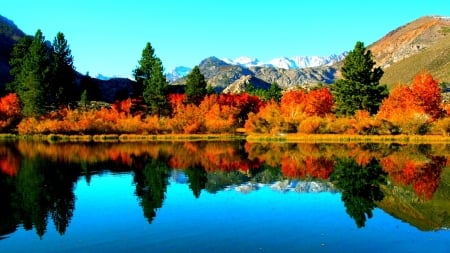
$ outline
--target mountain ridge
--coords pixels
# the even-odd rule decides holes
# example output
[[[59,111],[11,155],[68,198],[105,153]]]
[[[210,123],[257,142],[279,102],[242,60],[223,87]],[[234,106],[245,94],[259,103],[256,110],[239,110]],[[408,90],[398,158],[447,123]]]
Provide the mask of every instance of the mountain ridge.
[[[269,67],[283,69],[301,69],[324,66],[331,66],[343,60],[347,54],[347,52],[344,52],[340,54],[333,54],[326,56],[302,56],[284,57],[280,57],[274,58],[266,62],[261,61],[256,58],[245,56],[241,56],[232,60],[228,58],[218,58],[214,56],[209,57],[204,59],[205,60],[212,57],[217,59],[225,63],[229,65],[240,66],[249,69],[252,67]],[[168,81],[172,83],[179,79],[183,78],[189,73],[192,68],[184,66],[178,66],[166,73]]]

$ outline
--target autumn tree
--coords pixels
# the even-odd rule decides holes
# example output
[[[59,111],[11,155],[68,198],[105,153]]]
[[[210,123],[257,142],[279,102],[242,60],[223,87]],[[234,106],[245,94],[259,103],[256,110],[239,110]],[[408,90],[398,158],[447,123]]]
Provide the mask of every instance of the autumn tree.
[[[53,65],[52,72],[52,76],[50,82],[50,87],[49,91],[51,98],[56,105],[64,104],[75,99],[74,94],[76,89],[75,84],[75,70],[73,64],[73,57],[67,41],[63,33],[58,32],[54,40],[52,45],[53,49],[52,56],[52,61]]]
[[[443,114],[441,89],[439,85],[438,81],[434,80],[431,74],[425,71],[424,71],[417,74],[414,78],[412,86],[412,92],[416,99],[415,98],[417,105],[421,106],[426,113],[431,116],[432,119],[437,119]]]
[[[344,60],[341,70],[343,78],[336,81],[333,86],[333,93],[336,105],[337,104],[336,113],[342,115],[352,115],[358,110],[367,110],[372,114],[376,114],[383,99],[388,95],[388,91],[386,85],[380,85],[379,82],[383,74],[381,67],[375,67],[375,63],[371,51],[366,49],[363,43],[358,41],[355,46],[354,50],[350,51]]]
[[[0,99],[0,131],[10,130],[8,129],[12,127],[19,121],[21,117],[21,111],[19,99],[15,93],[11,93],[1,98]]]
[[[186,102],[189,103],[199,104],[206,94],[206,90],[207,84],[204,76],[200,71],[199,67],[197,66],[196,65],[188,75],[186,81],[186,88],[185,92],[186,96]]]
[[[320,116],[322,117],[330,113],[331,113],[333,105],[333,97],[328,88],[319,88],[321,89],[316,89],[309,92],[306,97],[305,109],[305,113],[309,116]]]

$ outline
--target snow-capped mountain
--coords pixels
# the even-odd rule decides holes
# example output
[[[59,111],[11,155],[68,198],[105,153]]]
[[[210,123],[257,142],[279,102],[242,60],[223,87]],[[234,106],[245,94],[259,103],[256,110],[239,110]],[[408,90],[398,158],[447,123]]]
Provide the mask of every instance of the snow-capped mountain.
[[[343,60],[347,54],[346,52],[338,55],[334,54],[327,56],[305,56],[283,57],[275,58],[267,62],[263,62],[255,58],[250,57],[246,56],[242,56],[232,60],[228,58],[216,59],[219,61],[226,65],[226,64],[230,65],[239,66],[244,68],[257,67],[262,67],[284,69],[300,69],[314,67],[325,66],[329,66],[333,64]],[[166,73],[167,80],[172,83],[177,80],[188,75],[192,68],[181,66],[175,68],[169,72]]]
[[[283,57],[275,58],[267,62],[262,62],[255,58],[244,56],[239,57],[234,60],[230,60],[229,58],[223,58],[222,60],[227,63],[231,65],[239,65],[245,67],[252,67],[257,66],[272,67],[286,69],[306,68],[311,67],[315,67],[327,65],[331,65],[335,63],[343,60],[347,54],[346,52],[338,55],[334,54],[327,56],[303,56]]]
[[[172,82],[183,77],[187,76],[192,69],[192,68],[187,67],[183,66],[178,66],[171,70],[170,72],[166,73],[166,77],[169,82]]]

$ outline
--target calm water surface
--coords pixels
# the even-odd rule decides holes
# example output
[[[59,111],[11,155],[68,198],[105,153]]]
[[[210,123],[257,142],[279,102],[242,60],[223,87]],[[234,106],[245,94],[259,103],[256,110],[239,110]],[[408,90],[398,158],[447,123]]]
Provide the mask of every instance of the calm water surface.
[[[267,144],[198,142],[187,143],[88,144],[3,143],[0,147],[1,184],[0,239],[0,252],[279,252],[450,252],[450,177],[447,146],[357,145]]]

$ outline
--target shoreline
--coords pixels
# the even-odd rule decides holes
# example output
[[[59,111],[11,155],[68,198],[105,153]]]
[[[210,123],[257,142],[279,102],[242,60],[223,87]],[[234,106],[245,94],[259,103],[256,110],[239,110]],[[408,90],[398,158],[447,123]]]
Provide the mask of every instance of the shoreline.
[[[40,134],[32,135],[22,135],[3,133],[0,136],[0,141],[13,141],[17,140],[40,141],[44,141],[52,143],[63,142],[142,142],[165,141],[231,141],[244,140],[250,142],[275,142],[298,143],[394,143],[401,143],[426,144],[437,143],[450,144],[450,136],[430,135],[352,135],[330,134],[281,134],[277,135],[257,134],[252,134],[248,135],[242,134],[163,134],[159,135],[133,134],[110,134],[78,135],[52,134],[44,135]]]

